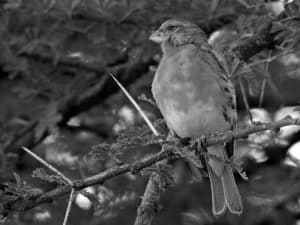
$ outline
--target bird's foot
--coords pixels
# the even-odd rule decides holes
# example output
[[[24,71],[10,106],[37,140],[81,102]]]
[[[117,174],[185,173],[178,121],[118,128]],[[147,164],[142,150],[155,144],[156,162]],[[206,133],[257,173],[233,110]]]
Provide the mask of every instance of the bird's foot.
[[[197,139],[197,152],[202,152],[200,151],[206,150],[207,146],[207,140],[206,136],[203,135]]]

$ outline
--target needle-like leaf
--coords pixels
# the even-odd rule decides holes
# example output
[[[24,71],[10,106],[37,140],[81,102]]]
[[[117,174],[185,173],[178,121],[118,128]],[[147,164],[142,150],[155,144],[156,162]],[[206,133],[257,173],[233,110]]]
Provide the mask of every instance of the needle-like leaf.
[[[134,99],[125,88],[116,78],[112,73],[109,73],[109,74],[120,88],[122,91],[130,101],[139,113],[151,130],[155,136],[158,136],[159,134],[158,132],[152,123],[141,108]]]

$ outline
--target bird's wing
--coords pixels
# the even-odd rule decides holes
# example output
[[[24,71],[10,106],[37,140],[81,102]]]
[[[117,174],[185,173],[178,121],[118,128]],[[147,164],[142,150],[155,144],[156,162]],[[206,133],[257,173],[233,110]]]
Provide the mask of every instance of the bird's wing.
[[[182,51],[181,64],[181,71],[184,76],[194,76],[195,85],[202,89],[202,91],[198,91],[199,95],[202,95],[198,97],[202,99],[205,92],[207,96],[212,96],[216,102],[215,102],[218,110],[221,110],[225,120],[229,122],[232,126],[236,121],[236,103],[234,87],[221,63],[219,61],[215,54],[209,49],[204,49],[198,46],[191,46],[185,48],[188,49]]]

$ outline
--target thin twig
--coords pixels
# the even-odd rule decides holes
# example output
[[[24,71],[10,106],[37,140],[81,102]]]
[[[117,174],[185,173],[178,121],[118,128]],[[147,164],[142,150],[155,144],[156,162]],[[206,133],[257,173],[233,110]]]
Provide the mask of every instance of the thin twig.
[[[269,63],[276,59],[291,53],[295,52],[295,50],[293,49],[289,50],[288,50],[280,53],[271,57],[268,56],[267,58],[253,62],[254,63],[252,63],[246,65],[250,67],[264,63]]]
[[[241,91],[244,104],[248,115],[251,122],[252,123],[253,123],[253,119],[250,109],[248,102],[248,101],[244,87],[243,82],[241,77],[238,77],[239,84]]]
[[[277,22],[286,22],[291,20],[300,19],[300,18],[297,14],[297,16],[293,16],[282,19]]]
[[[261,90],[260,94],[258,107],[260,108],[262,105],[265,91],[266,83],[266,77],[264,77],[263,80],[261,88]],[[268,73],[269,69],[269,63],[271,62],[267,61],[264,69],[265,73],[264,75],[269,77],[268,75],[269,71]],[[272,51],[269,51],[268,56],[269,59],[271,56]]]
[[[74,188],[72,188],[70,194],[67,207],[65,214],[64,221],[63,220],[63,225],[66,225],[67,224],[68,218],[70,214],[71,208],[74,198],[74,192],[75,192]]]
[[[251,70],[250,68],[254,66],[261,65],[259,64],[265,63],[269,63],[276,59],[277,59],[285,55],[295,52],[295,50],[287,50],[289,51],[285,51],[271,57],[265,58],[261,60],[256,61],[248,64],[246,64],[247,68],[239,72],[238,70],[237,72],[232,74],[231,79],[233,80],[244,74],[248,74]]]
[[[263,80],[262,84],[259,98],[259,102],[258,106],[259,108],[263,106],[262,105],[264,97],[265,90],[266,84],[266,78],[263,78]]]
[[[20,147],[30,155],[41,163],[55,173],[60,176],[71,186],[73,186],[73,184],[72,180],[67,177],[57,169],[40,157],[27,148],[25,147]]]
[[[117,84],[126,96],[137,110],[144,120],[155,136],[158,136],[159,134],[158,132],[152,123],[144,112],[141,108],[129,93],[124,87],[116,78],[112,73],[108,73]]]

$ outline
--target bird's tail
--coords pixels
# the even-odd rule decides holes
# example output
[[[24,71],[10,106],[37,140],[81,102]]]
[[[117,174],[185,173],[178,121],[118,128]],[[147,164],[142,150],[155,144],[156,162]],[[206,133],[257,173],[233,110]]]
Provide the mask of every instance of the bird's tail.
[[[225,197],[223,189],[222,180],[217,176],[208,163],[207,164],[207,168],[209,176],[211,189],[212,197],[212,211],[214,215],[219,215],[225,212],[226,208]]]
[[[241,197],[234,178],[232,169],[230,165],[219,161],[207,158],[207,167],[209,175],[212,195],[212,210],[214,215],[219,215],[225,212],[227,207],[231,213],[237,214],[241,214],[243,210],[243,205]],[[227,154],[223,151],[223,156],[227,159]],[[218,170],[222,167],[222,173],[218,174]],[[222,152],[221,148],[217,149],[218,153]],[[216,151],[210,149],[209,152],[211,153]]]
[[[227,164],[222,177],[221,178],[223,188],[225,199],[226,204],[230,212],[236,214],[241,214],[243,211],[243,205],[240,193],[239,192],[233,173],[231,166],[228,164]]]

